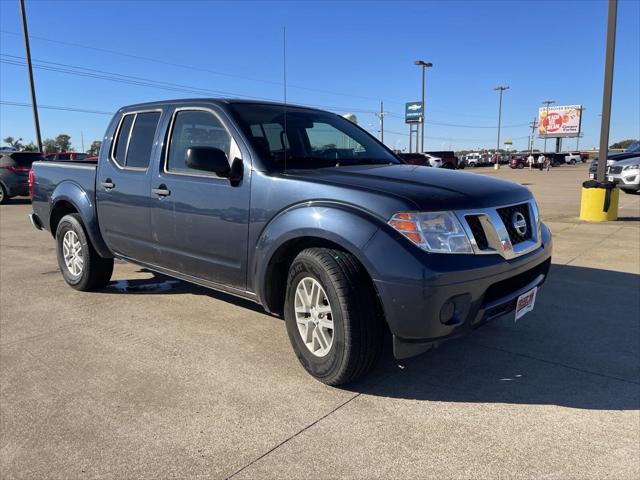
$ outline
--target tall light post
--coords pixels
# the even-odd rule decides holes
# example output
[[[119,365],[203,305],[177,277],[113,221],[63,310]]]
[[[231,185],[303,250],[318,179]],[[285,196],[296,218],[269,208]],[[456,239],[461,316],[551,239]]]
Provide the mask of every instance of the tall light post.
[[[425,112],[425,69],[428,67],[433,67],[433,64],[430,62],[426,62],[422,60],[415,60],[414,63],[416,65],[421,66],[422,70],[421,95],[422,110],[421,127],[421,134],[420,153],[424,153],[424,134]]]
[[[548,121],[548,117],[549,105],[556,103],[554,102],[556,101],[546,100],[542,102],[546,107],[546,112],[544,128],[545,126],[544,152],[546,158],[547,148],[547,135]]]
[[[499,168],[499,156],[500,142],[501,120],[502,97],[504,91],[510,88],[509,86],[498,86],[494,88],[495,91],[499,91],[499,111],[498,130],[497,137],[496,160],[496,168]]]

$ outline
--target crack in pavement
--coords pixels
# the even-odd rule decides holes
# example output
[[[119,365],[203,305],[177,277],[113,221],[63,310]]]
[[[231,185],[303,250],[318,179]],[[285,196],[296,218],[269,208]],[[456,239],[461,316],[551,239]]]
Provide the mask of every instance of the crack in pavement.
[[[318,419],[301,429],[273,447],[269,450],[225,478],[225,480],[229,480],[267,456],[274,451],[306,431],[321,421],[337,411],[355,399],[362,395],[362,393],[357,393]]]

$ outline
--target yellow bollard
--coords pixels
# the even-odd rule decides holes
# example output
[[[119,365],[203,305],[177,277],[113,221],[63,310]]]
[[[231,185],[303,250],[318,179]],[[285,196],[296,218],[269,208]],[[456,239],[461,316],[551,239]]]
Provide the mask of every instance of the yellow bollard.
[[[588,184],[594,185],[590,182],[584,182],[582,190],[581,197],[580,220],[596,222],[617,220],[618,216],[619,189],[614,187],[610,188],[588,186],[584,186]],[[608,209],[605,211],[608,190],[610,193]]]

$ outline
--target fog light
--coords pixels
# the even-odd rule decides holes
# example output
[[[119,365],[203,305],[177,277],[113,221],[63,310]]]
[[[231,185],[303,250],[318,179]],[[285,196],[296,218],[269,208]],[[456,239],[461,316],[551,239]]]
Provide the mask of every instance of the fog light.
[[[450,323],[455,313],[455,304],[453,300],[449,298],[443,305],[440,312],[440,319],[441,323],[446,324]]]
[[[440,310],[440,320],[442,324],[449,326],[453,326],[461,324],[466,320],[469,312],[471,301],[471,297],[469,293],[454,296],[445,301]]]

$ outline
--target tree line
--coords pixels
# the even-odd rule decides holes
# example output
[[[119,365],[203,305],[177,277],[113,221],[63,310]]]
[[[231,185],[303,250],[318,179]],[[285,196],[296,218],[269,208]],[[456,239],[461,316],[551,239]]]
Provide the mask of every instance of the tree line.
[[[72,151],[71,136],[67,134],[60,134],[54,138],[47,138],[43,140],[43,149],[45,154],[60,152]],[[17,151],[36,152],[38,151],[38,147],[33,142],[23,143],[23,138],[17,138],[10,136],[8,136],[3,139],[4,144],[5,143]],[[98,140],[91,141],[91,143],[86,153],[91,156],[97,156],[99,152],[102,142]]]

